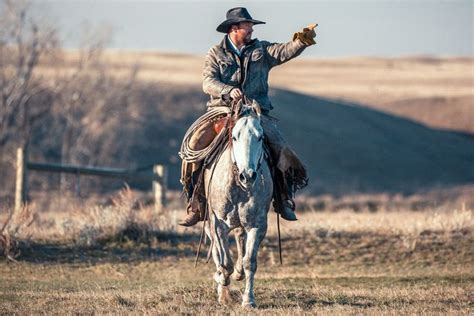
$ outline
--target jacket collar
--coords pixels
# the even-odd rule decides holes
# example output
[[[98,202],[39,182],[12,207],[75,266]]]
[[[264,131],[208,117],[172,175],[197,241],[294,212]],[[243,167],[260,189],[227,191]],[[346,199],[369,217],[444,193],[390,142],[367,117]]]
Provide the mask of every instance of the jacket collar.
[[[226,34],[220,44],[220,47],[225,50],[231,52],[233,52],[233,50],[230,43],[227,41],[229,41]],[[247,49],[250,47],[254,46],[258,41],[258,39],[253,39],[250,43],[245,46],[245,49]]]

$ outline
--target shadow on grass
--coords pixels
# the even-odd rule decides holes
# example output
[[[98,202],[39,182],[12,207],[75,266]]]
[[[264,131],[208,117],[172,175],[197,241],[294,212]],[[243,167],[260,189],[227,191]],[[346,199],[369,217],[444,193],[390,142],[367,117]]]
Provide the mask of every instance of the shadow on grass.
[[[354,307],[361,308],[367,308],[374,307],[376,304],[368,297],[351,297],[344,295],[337,295],[333,297],[329,298],[317,298],[314,294],[308,293],[296,293],[291,291],[287,291],[285,295],[285,300],[284,304],[286,308],[289,305],[295,308],[297,307],[306,310],[310,310],[317,306],[330,306],[341,305]],[[264,309],[277,309],[282,308],[282,304],[277,302],[279,300],[275,300],[271,303],[263,303],[259,305],[259,308]]]
[[[407,241],[405,236],[398,234],[381,234],[373,232],[331,232],[321,229],[308,234],[285,236],[282,241],[283,260],[286,266],[321,265],[343,264],[347,266],[359,267],[408,265],[412,267],[424,267],[453,265],[462,265],[470,261],[473,238],[471,229],[456,230],[451,232],[425,231],[421,232]],[[14,252],[18,261],[37,263],[85,263],[89,264],[108,263],[127,263],[153,261],[178,261],[182,258],[192,263],[197,250],[200,236],[196,233],[157,232],[137,229],[137,227],[131,227],[113,236],[76,240],[68,244],[64,242],[19,242]],[[277,236],[268,236],[262,244],[259,253],[259,262],[266,264],[274,264],[279,256]],[[200,253],[200,262],[204,262],[210,242],[202,246]],[[229,237],[230,249],[235,250],[235,240]]]
[[[36,263],[86,263],[91,264],[104,263],[135,262],[152,261],[169,257],[177,258],[182,257],[194,257],[199,243],[199,236],[195,234],[185,234],[154,232],[146,232],[146,234],[138,236],[130,232],[125,232],[116,237],[102,240],[89,245],[73,243],[69,244],[48,242],[44,243],[38,242],[30,242],[20,241],[16,250],[16,260],[25,262]],[[201,257],[205,256],[204,250],[200,252]]]

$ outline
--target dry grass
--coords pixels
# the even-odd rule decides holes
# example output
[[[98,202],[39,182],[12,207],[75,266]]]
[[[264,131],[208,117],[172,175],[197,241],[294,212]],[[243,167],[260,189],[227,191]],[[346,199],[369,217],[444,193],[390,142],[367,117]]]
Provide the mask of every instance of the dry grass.
[[[215,294],[208,276],[208,269],[201,269],[206,278],[193,276],[193,282],[174,281],[173,278],[192,277],[187,273],[153,264],[136,266],[127,270],[123,265],[118,264],[113,266],[106,266],[101,272],[81,271],[86,275],[79,275],[74,271],[54,269],[42,270],[46,277],[40,277],[30,281],[28,289],[24,284],[18,284],[9,295],[5,295],[4,285],[0,286],[3,312],[32,313],[54,312],[59,313],[199,313],[251,313],[240,309],[237,302],[229,306],[220,306],[215,303]],[[278,314],[323,312],[328,313],[457,313],[469,314],[472,310],[469,304],[472,278],[459,277],[435,278],[383,278],[376,277],[350,278],[316,278],[314,277],[277,279],[259,278],[256,293],[261,306],[254,313]],[[236,289],[231,292],[237,300],[240,296]],[[107,281],[100,275],[106,273],[110,276]],[[161,269],[169,276],[164,279],[164,273],[155,273]],[[23,266],[16,269],[29,270]],[[7,272],[17,272],[13,269]],[[151,274],[145,277],[146,272]]]
[[[385,211],[307,211],[299,214],[300,220],[295,223],[282,222],[284,266],[279,266],[276,227],[271,223],[268,235],[261,247],[256,285],[256,295],[259,306],[256,312],[275,314],[329,312],[334,313],[472,313],[474,257],[474,225],[471,210],[460,205],[459,208],[445,211],[433,210],[415,212],[407,210],[399,212]],[[176,220],[184,214],[179,203],[174,200],[166,216],[155,213],[150,206],[140,204],[139,199],[128,189],[117,194],[108,206],[91,206],[66,213],[60,210],[38,211],[32,224],[16,232],[25,238],[19,244],[17,262],[0,261],[0,313],[130,313],[242,313],[238,302],[243,284],[234,282],[232,292],[235,302],[228,306],[218,306],[212,278],[213,264],[206,264],[201,260],[197,271],[191,267],[197,245],[199,228],[186,229],[176,226]],[[276,223],[275,215],[271,212],[269,222]]]
[[[63,193],[61,199],[52,199],[48,194],[36,195],[33,203],[11,218],[9,230],[21,240],[27,240],[92,245],[118,235],[132,226],[146,231],[175,234],[200,234],[200,227],[184,228],[176,224],[184,215],[184,200],[179,192],[173,191],[168,192],[168,209],[159,212],[154,209],[148,194],[125,187],[106,200],[95,197],[84,199]],[[407,196],[379,194],[360,194],[336,198],[329,195],[314,197],[301,196],[297,198],[297,210],[299,221],[292,223],[282,221],[283,232],[293,233],[319,231],[357,233],[365,232],[389,234],[411,234],[427,231],[439,231],[448,232],[474,228],[474,221],[472,217],[472,188],[465,187],[446,194],[444,198],[439,196],[436,202],[428,203],[427,199],[434,199],[439,192]],[[276,237],[276,225],[269,225],[268,236]],[[276,223],[275,212],[269,212],[269,223]],[[8,217],[4,212],[0,217],[0,221],[5,221]]]
[[[300,221],[291,229],[297,231],[306,231],[323,230],[341,232],[369,232],[406,234],[421,233],[425,231],[443,231],[447,232],[474,228],[474,223],[471,210],[466,209],[464,204],[458,209],[444,212],[432,211],[415,212],[406,210],[397,212],[366,212],[356,213],[348,210],[331,213],[327,212],[306,212],[300,215]]]

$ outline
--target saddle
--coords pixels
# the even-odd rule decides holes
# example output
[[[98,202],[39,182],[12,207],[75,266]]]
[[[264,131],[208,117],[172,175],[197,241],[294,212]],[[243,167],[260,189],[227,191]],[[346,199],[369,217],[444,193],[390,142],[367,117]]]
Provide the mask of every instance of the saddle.
[[[206,195],[204,191],[203,174],[203,170],[220,156],[229,144],[230,138],[231,126],[232,109],[227,107],[216,107],[208,111],[196,120],[187,131],[183,140],[179,154],[182,159],[181,182],[183,188],[183,192],[188,201],[188,213],[191,212],[195,213],[199,211],[202,220],[205,218],[204,211],[206,204]],[[208,145],[203,148],[195,150],[191,146],[193,135],[204,127],[211,128],[216,136],[212,140]]]
[[[204,188],[204,169],[218,159],[231,143],[231,137],[232,129],[237,119],[243,114],[241,103],[234,103],[233,108],[212,109],[196,120],[196,121],[189,129],[184,138],[179,155],[183,159],[181,181],[183,187],[183,191],[188,201],[188,212],[199,212],[201,216],[201,220],[205,220],[205,209],[207,205],[206,194]],[[284,174],[278,170],[277,161],[274,162],[268,142],[264,140],[264,145],[265,159],[270,169],[274,185],[273,200],[273,205],[276,212],[280,213],[284,207],[284,200],[292,200],[292,195],[296,190],[300,181],[291,180],[299,178],[306,179],[306,174],[299,176]],[[199,130],[202,126],[211,124],[212,128],[216,135],[210,144],[204,148],[199,150],[191,150],[190,141],[195,132]],[[258,107],[253,110],[258,114],[262,114]]]
[[[213,127],[214,130],[216,134],[219,134],[225,127],[229,118],[227,117],[222,117],[224,118],[216,119],[218,120],[214,122]]]

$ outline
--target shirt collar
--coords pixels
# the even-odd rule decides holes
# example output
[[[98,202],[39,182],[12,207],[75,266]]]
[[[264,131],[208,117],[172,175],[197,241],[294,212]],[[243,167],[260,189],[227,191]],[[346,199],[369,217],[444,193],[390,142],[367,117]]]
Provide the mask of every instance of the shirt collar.
[[[229,42],[233,51],[240,57],[242,52],[245,47],[245,45],[239,50],[235,44],[233,42],[229,36],[228,34],[227,36],[228,42]]]

